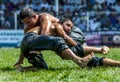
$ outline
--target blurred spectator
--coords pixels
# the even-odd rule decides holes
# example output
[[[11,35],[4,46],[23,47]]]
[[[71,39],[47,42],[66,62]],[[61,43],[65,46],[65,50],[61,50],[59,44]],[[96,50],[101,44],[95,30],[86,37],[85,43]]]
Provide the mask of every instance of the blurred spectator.
[[[73,21],[75,26],[77,26],[80,22],[81,21],[80,18],[78,11],[77,13],[76,11],[72,18],[72,22]]]
[[[67,0],[64,2],[63,8],[64,12],[66,12],[68,8],[69,10],[71,8],[69,2],[67,2]]]
[[[102,8],[101,3],[100,5],[97,1],[93,7],[93,10],[98,11],[100,11]]]
[[[93,7],[95,3],[93,5],[91,1],[93,0],[87,0],[86,4],[87,2],[86,6],[86,10],[89,11],[93,10]]]
[[[91,5],[94,5],[96,1],[97,0],[86,0],[89,1]]]
[[[116,18],[117,22],[117,26],[116,24],[118,30],[120,31],[120,14],[118,14]]]
[[[119,13],[117,17],[116,18],[118,19],[116,19],[119,24],[120,24],[120,15]]]
[[[66,12],[63,12],[66,14],[64,16],[68,18],[71,18],[72,16],[72,11],[71,13],[70,8],[67,8]]]
[[[33,8],[33,4],[32,0],[29,0],[28,3],[26,3],[25,7],[28,7]]]
[[[100,5],[106,1],[104,0],[96,0],[96,3],[100,4]]]
[[[5,12],[5,16],[4,14],[5,18],[5,28],[8,29],[13,29],[14,27],[14,15],[12,14],[13,13],[8,10],[10,9],[6,9]]]
[[[43,9],[39,10],[43,13],[47,12],[47,9],[44,7],[41,8]],[[39,11],[38,10],[38,12],[39,12]]]
[[[19,13],[20,9],[24,7],[30,7],[34,9],[36,11],[40,13],[43,12],[51,13],[53,15],[58,17],[59,18],[64,17],[68,17],[73,20],[75,25],[80,27],[84,31],[89,29],[89,30],[93,31],[100,30],[115,30],[120,28],[120,15],[119,17],[120,11],[120,0],[59,0],[59,11],[60,12],[56,12],[56,8],[55,1],[57,0],[1,0],[0,3],[0,28],[13,29],[14,27],[14,13]],[[23,25],[19,19],[19,17],[18,16],[17,24],[19,29],[23,29]],[[4,26],[5,24],[5,28]],[[58,14],[59,13],[59,16]]]
[[[120,1],[117,1],[115,4],[114,9],[118,12],[120,12]]]
[[[110,6],[111,3],[112,5],[116,3],[116,0],[106,0],[108,6]]]
[[[85,0],[82,0],[81,3],[77,4],[76,8],[80,9],[85,8],[86,8],[87,5]]]
[[[87,26],[85,25],[87,25],[86,21],[81,20],[78,24],[77,26],[81,28],[80,29],[84,32],[85,31],[87,31]]]
[[[13,10],[14,6],[12,2],[6,2],[6,9],[9,13],[10,12]]]
[[[102,5],[102,9],[100,10],[105,11],[109,11],[110,9],[105,1],[104,3],[100,4]]]
[[[59,12],[56,11],[56,4],[55,6],[54,2],[49,2],[49,5],[48,12],[52,13],[55,17]],[[59,8],[58,10],[60,10]]]
[[[120,14],[116,15],[115,14],[115,19],[113,16],[114,21],[112,22],[116,22],[110,25],[111,30],[117,30],[115,31],[120,30]]]
[[[33,9],[36,11],[40,11],[42,9],[41,4],[41,2],[37,1],[33,4]]]
[[[3,16],[4,16],[4,11],[0,6],[0,15]]]
[[[0,6],[0,29],[2,29],[4,25],[5,21],[4,14],[4,12],[1,8]]]
[[[43,0],[43,1],[40,5],[42,10],[43,7],[47,12],[49,10],[50,6],[47,1],[48,0]]]
[[[5,29],[11,29],[11,25],[10,21],[5,21],[4,28]]]
[[[93,18],[95,19],[91,18],[89,21],[90,32],[91,31],[97,31],[100,27],[101,23],[98,21],[96,17]]]
[[[116,18],[117,20],[117,15],[113,12],[112,14],[111,12],[109,16],[110,22],[112,25],[116,25],[117,21]]]
[[[18,8],[19,10],[25,7],[25,2],[22,1],[18,3]]]
[[[0,1],[0,4],[1,10],[4,10],[2,11],[6,10],[6,7],[4,2]]]
[[[102,14],[101,17],[101,21],[100,19],[101,25],[101,29],[104,30],[110,30],[109,25],[110,27],[110,21],[107,15],[106,14]]]

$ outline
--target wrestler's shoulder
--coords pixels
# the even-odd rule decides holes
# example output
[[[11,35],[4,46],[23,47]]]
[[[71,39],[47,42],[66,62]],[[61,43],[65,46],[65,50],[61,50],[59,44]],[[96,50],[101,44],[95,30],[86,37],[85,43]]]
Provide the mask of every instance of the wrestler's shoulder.
[[[44,16],[51,15],[49,13],[40,13],[39,16]]]

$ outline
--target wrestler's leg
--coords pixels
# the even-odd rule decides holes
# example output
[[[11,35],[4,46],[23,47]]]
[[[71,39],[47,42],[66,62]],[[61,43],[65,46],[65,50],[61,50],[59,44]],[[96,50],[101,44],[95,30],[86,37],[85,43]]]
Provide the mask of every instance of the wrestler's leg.
[[[43,55],[40,51],[40,53],[37,53],[37,50],[35,54],[35,52],[30,53],[28,57],[27,58],[29,63],[30,63],[35,67],[39,69],[48,69],[48,67],[43,57]]]
[[[66,59],[70,59],[76,63],[81,67],[82,67],[82,68],[87,66],[88,62],[92,59],[93,55],[94,55],[93,52],[87,56],[82,58],[77,56],[69,49],[66,49],[62,51],[62,57]]]
[[[113,60],[108,58],[104,58],[103,61],[103,65],[108,66],[116,66],[120,67],[120,61]]]
[[[99,58],[100,57],[93,57],[90,61],[87,66],[90,67],[103,66],[101,65],[109,66],[120,67],[120,61],[115,60],[103,57]]]
[[[82,64],[77,64],[82,68],[86,67],[91,60],[94,56],[94,53],[92,52],[86,56],[82,58],[81,63]],[[76,63],[77,63],[77,62],[76,61]]]
[[[45,36],[40,35],[36,35],[36,38],[35,36],[33,40],[34,44],[33,49],[34,47],[37,48],[39,50],[44,49],[48,50],[52,50],[60,53],[65,56],[66,56],[67,59],[71,59],[72,60],[82,67],[86,66],[87,64],[89,60],[90,62],[90,60],[92,57],[92,55],[89,56],[85,58],[84,59],[79,57],[75,54],[72,52],[72,49],[71,51],[65,41],[61,38],[59,37]],[[86,61],[85,60],[88,60],[86,64]]]

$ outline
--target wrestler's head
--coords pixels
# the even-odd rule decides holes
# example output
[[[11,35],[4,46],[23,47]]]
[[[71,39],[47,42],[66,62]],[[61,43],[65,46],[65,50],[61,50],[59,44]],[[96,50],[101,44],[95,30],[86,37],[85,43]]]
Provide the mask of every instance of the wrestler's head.
[[[73,25],[73,22],[69,19],[65,18],[61,18],[60,21],[62,25],[65,32],[68,33],[70,32]]]
[[[38,15],[32,10],[34,9],[28,8],[25,8],[21,9],[21,10],[19,15],[21,20],[26,26],[27,27],[31,27],[35,25],[38,19]]]

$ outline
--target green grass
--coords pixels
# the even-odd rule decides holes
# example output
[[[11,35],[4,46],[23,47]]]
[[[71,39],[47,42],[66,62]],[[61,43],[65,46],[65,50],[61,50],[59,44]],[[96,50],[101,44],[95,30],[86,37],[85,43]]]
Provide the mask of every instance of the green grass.
[[[49,70],[41,70],[34,72],[25,72],[21,73],[15,70],[13,66],[17,60],[18,58],[19,53],[20,53],[19,49],[9,48],[1,48],[0,51],[0,82],[119,82],[120,80],[120,68],[116,67],[98,67],[90,69],[86,68],[82,69],[74,63],[72,61],[68,60],[63,60],[53,52],[51,51],[44,51],[44,57],[49,67]],[[111,48],[110,51],[105,57],[111,58],[116,60],[120,60],[120,52],[119,48]],[[30,63],[29,65],[26,59],[24,65],[25,66],[30,65]],[[99,54],[98,54],[96,55],[101,55]]]

